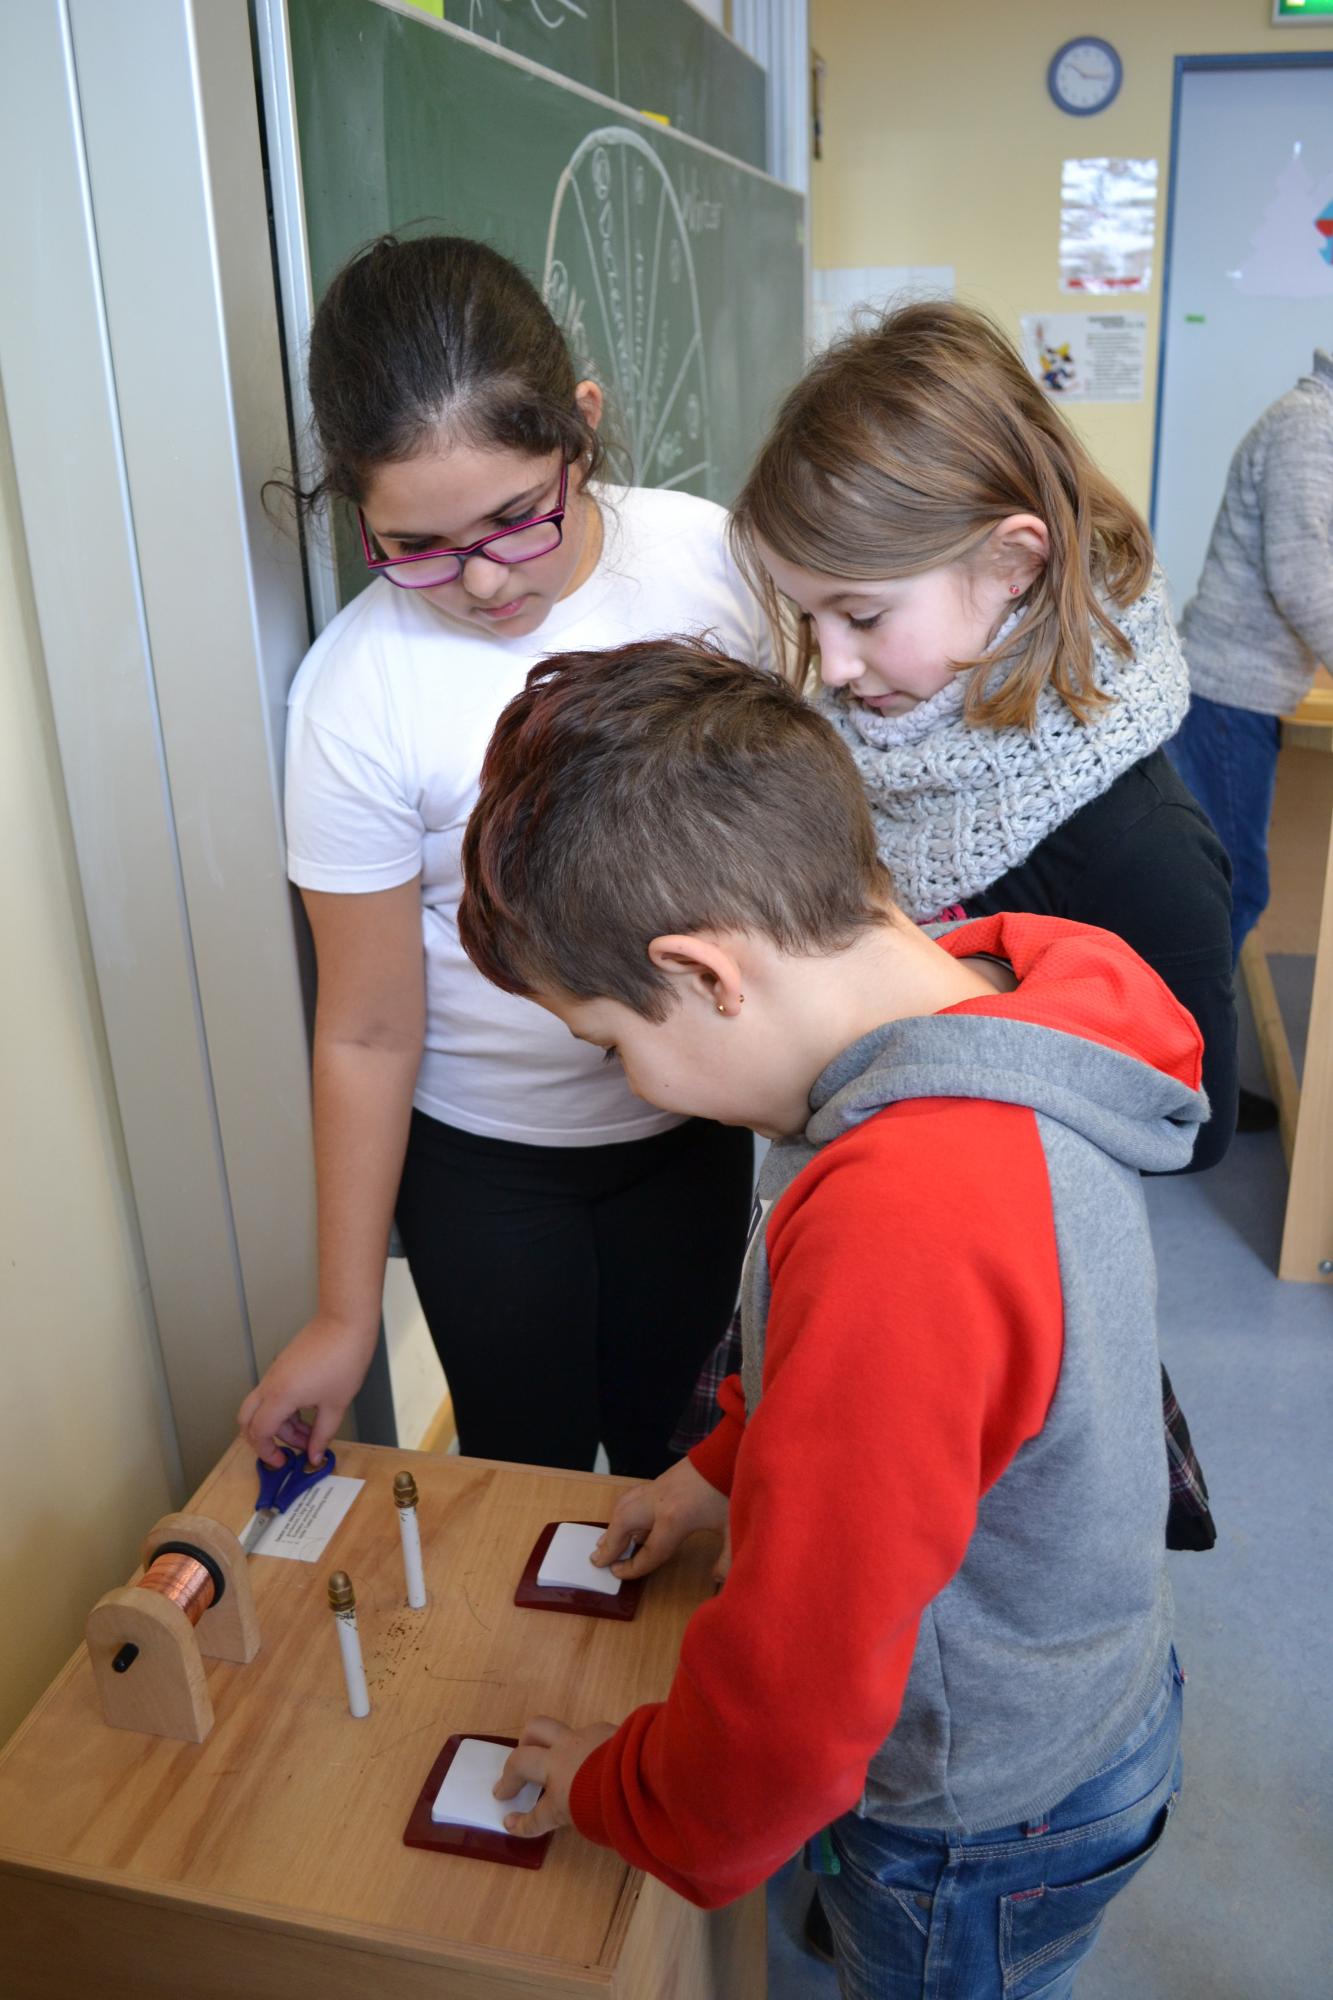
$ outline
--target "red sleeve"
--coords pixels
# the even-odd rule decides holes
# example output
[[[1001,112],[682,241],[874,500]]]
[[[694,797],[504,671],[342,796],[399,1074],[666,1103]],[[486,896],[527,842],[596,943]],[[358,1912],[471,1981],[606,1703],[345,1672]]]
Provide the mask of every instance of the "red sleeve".
[[[577,1771],[570,1803],[579,1830],[708,1908],[746,1893],[861,1796],[869,1761],[896,1723],[922,1613],[962,1564],[981,1497],[1043,1423],[1059,1375],[1063,1308],[1049,1186],[1035,1118],[1025,1107],[937,1099],[896,1105],[825,1149],[774,1208],[767,1231],[771,1284],[763,1395],[741,1438],[731,1498],[733,1565],[724,1589],[691,1618],[667,1701],[639,1708]]]
[[[701,1475],[722,1494],[731,1495],[736,1457],[744,1432],[746,1417],[743,1387],[739,1374],[724,1378],[718,1390],[717,1401],[723,1412],[722,1420],[711,1433],[688,1453],[689,1461]]]

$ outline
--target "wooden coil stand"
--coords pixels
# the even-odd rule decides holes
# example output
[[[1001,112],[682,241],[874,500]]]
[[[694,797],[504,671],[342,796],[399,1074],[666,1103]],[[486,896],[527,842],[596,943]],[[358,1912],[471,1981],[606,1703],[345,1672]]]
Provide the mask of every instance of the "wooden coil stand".
[[[85,1637],[104,1717],[109,1726],[195,1743],[205,1741],[215,1720],[202,1661],[206,1657],[247,1665],[260,1649],[260,1635],[245,1555],[235,1532],[206,1516],[177,1512],[159,1520],[144,1540],[141,1562],[146,1573],[166,1545],[196,1551],[222,1579],[222,1588],[194,1624],[179,1603],[143,1585],[143,1579],[104,1595],[87,1615]]]

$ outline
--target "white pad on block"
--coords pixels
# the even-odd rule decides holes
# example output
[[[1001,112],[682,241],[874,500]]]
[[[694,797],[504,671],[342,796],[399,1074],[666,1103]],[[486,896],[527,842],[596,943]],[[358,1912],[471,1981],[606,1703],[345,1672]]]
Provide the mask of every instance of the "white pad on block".
[[[536,1583],[540,1587],[576,1588],[617,1596],[622,1582],[607,1569],[594,1566],[591,1561],[592,1553],[604,1531],[601,1527],[570,1523],[558,1525],[537,1573]]]
[[[514,1798],[502,1802],[493,1796],[493,1787],[497,1783],[510,1752],[506,1746],[466,1737],[459,1745],[434,1802],[431,1815],[433,1821],[505,1833],[505,1815],[530,1812],[541,1795],[541,1787],[533,1783],[525,1784]]]

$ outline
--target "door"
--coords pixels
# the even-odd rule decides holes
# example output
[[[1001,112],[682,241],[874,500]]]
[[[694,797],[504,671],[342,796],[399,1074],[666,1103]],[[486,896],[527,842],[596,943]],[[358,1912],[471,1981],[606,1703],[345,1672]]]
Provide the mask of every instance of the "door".
[[[1180,58],[1178,68],[1152,522],[1178,616],[1197,583],[1233,451],[1255,419],[1309,367],[1315,346],[1333,349],[1333,52],[1271,57]]]

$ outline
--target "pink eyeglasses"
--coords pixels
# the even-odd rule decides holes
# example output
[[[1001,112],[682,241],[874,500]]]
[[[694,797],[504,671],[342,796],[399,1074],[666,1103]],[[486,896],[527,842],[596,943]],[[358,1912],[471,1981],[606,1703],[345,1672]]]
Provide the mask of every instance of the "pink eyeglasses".
[[[466,561],[479,554],[502,566],[514,566],[551,553],[561,545],[567,493],[568,464],[562,464],[558,504],[551,512],[497,531],[462,549],[438,548],[396,558],[376,557],[365,520],[359,508],[357,514],[366,565],[372,571],[385,573],[390,582],[404,589],[422,589],[455,582],[461,575]],[[410,568],[415,572],[410,577],[395,572]],[[506,544],[503,554],[494,546],[500,543]]]

